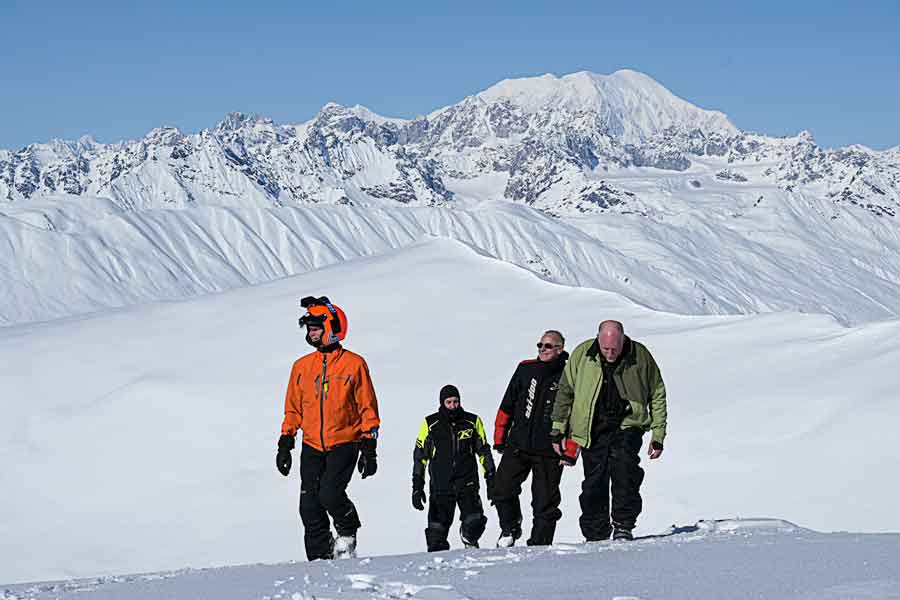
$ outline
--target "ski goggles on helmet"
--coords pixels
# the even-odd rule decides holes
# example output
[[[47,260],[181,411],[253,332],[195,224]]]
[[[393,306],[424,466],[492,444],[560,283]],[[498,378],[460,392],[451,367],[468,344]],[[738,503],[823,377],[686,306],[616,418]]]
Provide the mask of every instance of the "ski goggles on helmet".
[[[301,299],[301,307],[306,309],[306,313],[299,319],[298,323],[301,327],[310,325],[325,328],[324,340],[327,345],[343,340],[346,334],[347,326],[346,316],[340,308],[332,304],[328,298],[324,296],[317,298],[310,296]]]

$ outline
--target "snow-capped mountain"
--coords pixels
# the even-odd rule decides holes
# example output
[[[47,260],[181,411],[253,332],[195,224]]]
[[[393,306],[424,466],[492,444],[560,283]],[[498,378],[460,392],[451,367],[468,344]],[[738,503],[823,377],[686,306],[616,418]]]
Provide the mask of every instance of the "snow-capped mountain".
[[[384,118],[360,106],[325,105],[312,121],[284,126],[264,118],[232,113],[214,127],[192,135],[161,127],[139,140],[104,145],[89,138],[32,145],[15,152],[0,150],[0,237],[12,248],[0,270],[7,291],[0,322],[51,318],[98,308],[219,290],[296,273],[355,256],[370,255],[433,235],[449,236],[557,282],[613,290],[652,308],[691,313],[739,313],[779,310],[831,313],[845,324],[900,315],[900,223],[900,147],[880,152],[860,146],[823,150],[807,132],[781,139],[739,130],[720,112],[701,109],[679,98],[642,73],[620,71],[608,76],[586,73],[507,80],[455,104],[411,120]],[[290,212],[315,208],[320,214],[299,217]],[[238,216],[235,210],[265,211]]]
[[[855,204],[878,214],[895,215],[900,201],[900,150],[878,153],[857,145],[832,151],[819,148],[806,131],[793,138],[775,139],[740,131],[720,112],[703,110],[679,98],[645,75],[624,69],[606,77],[584,72],[558,78],[551,75],[504,81],[459,103],[413,120],[387,119],[358,106],[325,105],[314,119],[301,125],[279,125],[268,119],[233,113],[209,130],[189,136],[170,126],[153,130],[141,140],[100,145],[87,136],[75,142],[55,141],[0,154],[0,199],[20,200],[47,193],[91,194],[108,197],[127,208],[180,207],[195,204],[266,207],[304,203],[372,204],[381,201],[436,206],[453,200],[445,182],[499,173],[508,177],[502,196],[557,214],[598,212],[629,204],[628,186],[615,187],[603,179],[605,173],[627,167],[649,167],[672,171],[689,170],[698,156],[721,157],[729,165],[768,163],[761,179],[787,190],[820,182],[833,202]]]

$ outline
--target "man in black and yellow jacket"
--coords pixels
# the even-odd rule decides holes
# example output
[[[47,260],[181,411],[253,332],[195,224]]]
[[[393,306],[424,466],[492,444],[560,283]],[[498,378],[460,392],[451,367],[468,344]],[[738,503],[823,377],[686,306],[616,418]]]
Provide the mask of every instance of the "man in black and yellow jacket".
[[[439,410],[425,418],[419,430],[413,453],[412,504],[418,510],[424,510],[426,499],[424,488],[426,467],[430,475],[428,522],[425,533],[428,552],[449,550],[448,535],[457,504],[461,514],[460,536],[465,547],[476,547],[487,523],[479,493],[478,462],[482,465],[489,500],[492,496],[495,469],[490,448],[481,419],[477,415],[461,410],[459,389],[452,385],[446,385],[439,392]]]

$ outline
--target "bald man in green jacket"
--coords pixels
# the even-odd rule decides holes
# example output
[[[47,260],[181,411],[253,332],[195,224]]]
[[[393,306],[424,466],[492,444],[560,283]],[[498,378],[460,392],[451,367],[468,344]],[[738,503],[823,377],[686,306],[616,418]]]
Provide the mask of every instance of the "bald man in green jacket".
[[[566,460],[563,443],[567,437],[578,445],[583,462],[585,477],[579,499],[582,511],[579,524],[587,542],[607,539],[632,540],[632,531],[643,507],[639,490],[644,476],[639,457],[644,432],[652,432],[647,454],[650,459],[658,459],[663,451],[667,418],[666,390],[658,367],[648,348],[626,336],[621,322],[604,320],[600,325],[597,337],[583,342],[574,349],[563,372],[553,408],[551,437],[556,451]]]

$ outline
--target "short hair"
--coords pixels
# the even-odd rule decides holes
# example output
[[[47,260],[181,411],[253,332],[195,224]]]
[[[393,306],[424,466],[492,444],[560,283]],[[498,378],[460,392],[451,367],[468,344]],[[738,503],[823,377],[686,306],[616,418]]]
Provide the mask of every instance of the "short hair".
[[[565,346],[565,339],[563,335],[560,331],[556,330],[548,330],[543,333],[541,337],[548,336],[548,335],[557,337],[559,341],[561,346]]]
[[[615,326],[620,333],[624,335],[624,327],[622,323],[618,321],[614,320],[605,320],[600,323],[598,328],[598,332],[603,329],[604,325],[611,326]]]

